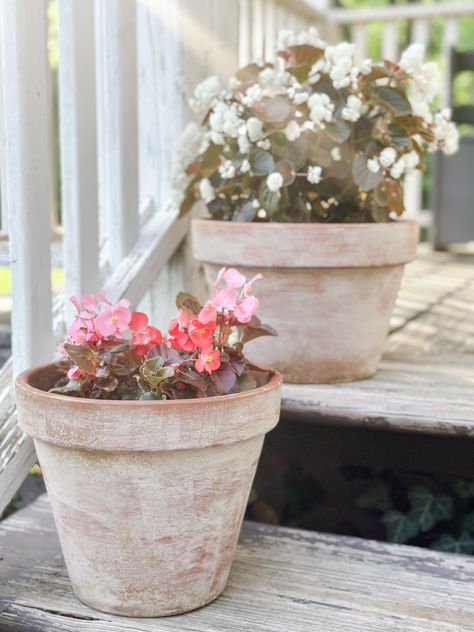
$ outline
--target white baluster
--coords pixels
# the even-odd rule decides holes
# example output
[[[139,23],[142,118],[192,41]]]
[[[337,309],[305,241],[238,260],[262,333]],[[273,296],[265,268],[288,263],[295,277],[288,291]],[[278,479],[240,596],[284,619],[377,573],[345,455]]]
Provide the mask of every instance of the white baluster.
[[[352,39],[353,43],[355,46],[355,59],[358,64],[367,58],[367,25],[364,23],[358,23],[353,26],[352,34],[353,32]]]
[[[79,295],[85,292],[95,292],[100,288],[98,252],[98,211],[96,113],[94,19],[94,0],[83,0],[79,3],[74,0],[59,0],[59,84],[63,229],[65,288],[66,296]],[[72,305],[66,301],[66,322],[70,319]]]
[[[251,0],[240,0],[239,5],[239,66],[242,67],[248,64],[251,60],[251,28],[250,23],[251,19],[250,14],[250,4]]]
[[[391,61],[396,61],[398,54],[398,23],[395,21],[390,21],[385,24],[383,33],[382,46],[382,58]]]
[[[264,41],[265,50],[264,57],[265,61],[273,61],[275,56],[276,38],[275,13],[275,4],[274,0],[265,0],[264,24],[265,26],[265,43]]]
[[[445,70],[444,83],[441,98],[441,103],[443,107],[449,107],[451,100],[451,85],[452,79],[450,71],[450,61],[451,49],[456,46],[458,40],[459,26],[457,17],[448,17],[444,23],[442,46],[443,57],[445,62]]]
[[[251,7],[252,9],[251,14],[252,44],[251,61],[255,61],[259,63],[263,60],[264,53],[263,48],[263,35],[264,31],[263,12],[263,0],[252,0]]]

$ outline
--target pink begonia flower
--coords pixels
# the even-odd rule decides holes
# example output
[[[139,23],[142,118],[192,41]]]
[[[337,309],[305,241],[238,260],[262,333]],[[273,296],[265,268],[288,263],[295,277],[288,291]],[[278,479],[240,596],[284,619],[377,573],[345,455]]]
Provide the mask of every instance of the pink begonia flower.
[[[249,322],[258,309],[259,305],[259,302],[257,298],[253,296],[249,296],[243,300],[239,301],[236,306],[234,311],[234,315],[240,323],[245,323]]]
[[[263,278],[263,276],[261,273],[257,273],[248,283],[246,282],[243,288],[242,292],[247,296],[253,292],[253,284],[257,281]]]
[[[193,342],[197,347],[203,348],[207,348],[212,347],[212,335],[216,327],[216,322],[211,320],[208,324],[203,323],[196,319],[190,322],[189,331],[189,336]]]
[[[136,311],[132,313],[131,318],[129,324],[129,328],[134,331],[139,331],[143,329],[148,325],[149,321],[148,317],[145,313]]]
[[[234,268],[230,268],[225,271],[223,275],[223,279],[228,288],[239,288],[243,286],[246,280],[244,276],[235,269]]]
[[[234,309],[237,299],[237,293],[235,289],[225,288],[217,292],[217,293],[212,300],[212,303],[216,306],[225,309]]]
[[[95,318],[95,328],[98,334],[103,337],[107,337],[111,336],[115,337],[119,337],[123,331],[127,330],[132,316],[132,314],[128,308],[119,304],[105,309]]]
[[[95,295],[91,294],[84,294],[81,298],[81,304],[84,309],[90,312],[94,312],[97,310],[98,304],[97,298]]]
[[[219,350],[207,349],[209,350],[203,350],[197,359],[195,363],[195,369],[201,374],[205,369],[209,374],[216,370],[220,367],[220,354]]]
[[[217,318],[217,311],[214,305],[209,301],[200,311],[197,317],[200,322],[204,324],[207,324],[211,322],[215,322]]]
[[[78,379],[81,375],[81,371],[78,366],[74,366],[69,369],[67,373],[67,377],[72,380],[74,380]]]

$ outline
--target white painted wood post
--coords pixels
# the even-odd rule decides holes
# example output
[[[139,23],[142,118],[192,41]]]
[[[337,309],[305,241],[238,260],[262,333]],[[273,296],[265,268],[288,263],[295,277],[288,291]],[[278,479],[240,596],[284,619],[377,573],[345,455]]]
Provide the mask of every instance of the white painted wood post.
[[[3,174],[4,199],[9,213],[12,280],[13,284],[12,343],[14,374],[25,368],[45,361],[51,357],[53,351],[50,271],[50,248],[51,236],[50,213],[50,163],[48,159],[51,139],[47,136],[49,111],[47,80],[48,65],[47,48],[46,2],[42,0],[4,0],[0,5],[2,77],[3,86],[2,93],[2,137],[4,149]]]
[[[239,7],[239,66],[242,67],[246,65],[250,62],[251,56],[250,47],[251,49],[250,38],[250,4],[251,0],[239,0]]]
[[[352,31],[352,41],[355,46],[355,60],[357,64],[363,61],[367,58],[367,25],[362,22],[360,23],[354,24]]]
[[[136,5],[135,0],[96,0],[97,83],[98,87],[98,125],[100,196],[101,211],[106,216],[107,250],[111,269],[122,261],[137,239],[139,214],[138,189],[138,159],[137,78]]]
[[[442,50],[445,67],[445,73],[441,97],[441,103],[444,108],[449,107],[451,102],[451,84],[450,59],[451,49],[457,45],[459,29],[458,17],[449,17],[444,24],[442,44]]]
[[[100,287],[99,266],[96,114],[94,19],[94,0],[59,0],[59,84],[62,196],[62,217],[64,232],[63,242],[66,297],[87,292],[96,292]],[[66,300],[66,322],[70,320],[72,305]]]
[[[382,58],[391,61],[396,61],[398,53],[398,22],[394,20],[385,23],[383,32],[382,47]]]

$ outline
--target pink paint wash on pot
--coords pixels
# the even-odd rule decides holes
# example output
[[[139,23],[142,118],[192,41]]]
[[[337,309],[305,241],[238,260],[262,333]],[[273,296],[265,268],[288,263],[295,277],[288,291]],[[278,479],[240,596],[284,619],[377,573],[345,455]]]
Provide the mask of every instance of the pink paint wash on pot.
[[[238,266],[240,271],[248,277],[261,270],[266,281],[259,286],[260,314],[263,321],[271,323],[278,333],[278,337],[268,337],[250,342],[246,348],[249,359],[258,358],[281,371],[286,382],[301,383],[327,383],[360,379],[374,375],[379,363],[405,264],[415,258],[418,239],[418,224],[410,221],[369,224],[266,223],[221,221],[196,219],[192,223],[193,251],[196,259],[203,262],[207,280],[210,284],[220,266]]]
[[[81,601],[97,609],[120,615],[143,617],[171,615],[195,609],[212,601],[224,590],[229,574],[240,527],[265,434],[275,426],[279,418],[281,379],[276,371],[265,386],[237,394],[189,400],[150,401],[130,401],[92,400],[47,393],[57,378],[57,369],[53,364],[23,372],[17,379],[17,403],[20,428],[33,437],[53,508],[54,516],[73,589]]]

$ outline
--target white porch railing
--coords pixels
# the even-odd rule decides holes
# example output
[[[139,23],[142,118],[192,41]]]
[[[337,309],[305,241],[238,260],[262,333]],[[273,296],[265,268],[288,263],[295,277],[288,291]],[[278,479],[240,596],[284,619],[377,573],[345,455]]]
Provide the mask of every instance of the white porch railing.
[[[187,270],[173,254],[187,232],[187,223],[166,210],[169,194],[168,174],[175,140],[189,115],[185,101],[194,85],[209,73],[227,75],[250,60],[272,59],[279,29],[301,30],[315,25],[329,42],[342,38],[347,29],[361,59],[367,55],[367,29],[374,20],[384,25],[380,55],[397,58],[401,44],[399,24],[403,24],[410,41],[429,43],[433,19],[443,15],[443,52],[456,42],[459,17],[474,14],[474,3],[400,6],[357,11],[325,8],[324,0],[90,0],[59,0],[59,86],[62,240],[66,296],[103,288],[114,301],[124,294],[135,304],[146,295],[160,299],[160,308],[166,309],[166,301],[172,300],[174,278],[182,279]],[[61,334],[70,310],[62,295],[52,302],[50,276],[54,178],[51,115],[53,98],[47,66],[47,0],[1,0],[0,5],[0,94],[2,229],[8,223],[13,289],[13,358],[0,373],[0,512],[34,462],[34,450],[16,425],[11,379],[22,368],[51,359],[55,339]],[[420,213],[421,180],[415,176],[406,186],[406,205],[411,215]]]

